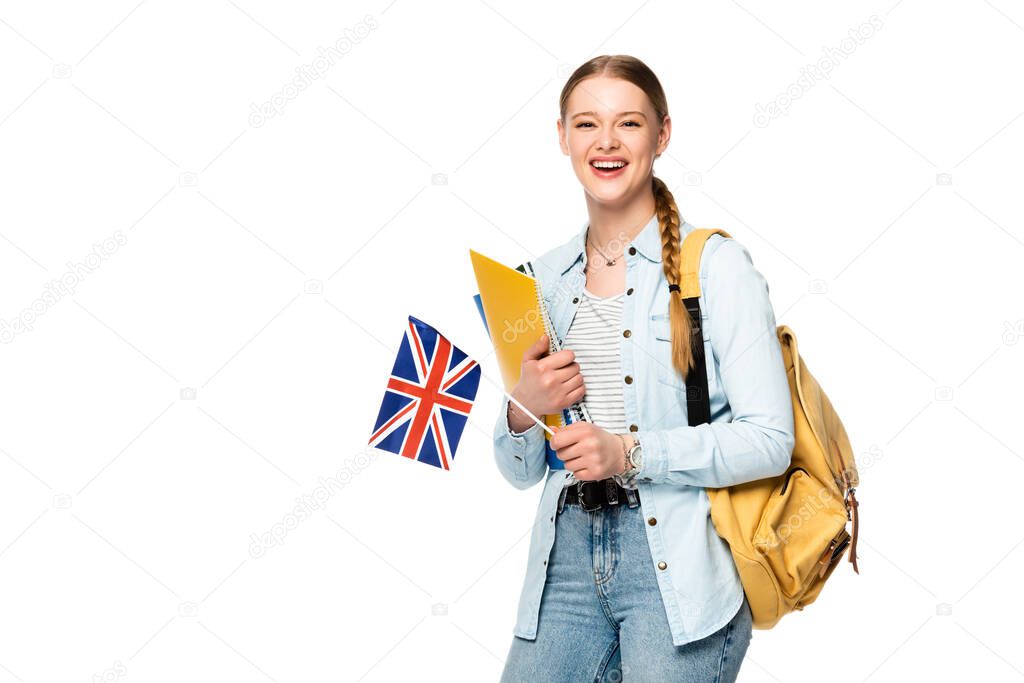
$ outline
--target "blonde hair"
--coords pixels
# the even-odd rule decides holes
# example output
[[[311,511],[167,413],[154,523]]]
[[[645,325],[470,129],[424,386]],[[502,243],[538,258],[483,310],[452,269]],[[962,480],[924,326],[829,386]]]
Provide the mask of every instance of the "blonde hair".
[[[560,97],[560,116],[564,125],[566,121],[568,99],[575,87],[588,78],[602,76],[622,79],[634,84],[646,94],[660,123],[668,113],[667,100],[661,84],[649,67],[637,58],[627,55],[602,55],[588,61],[576,69],[563,87]],[[673,196],[664,182],[652,175],[652,191],[654,196],[662,245],[662,259],[664,276],[669,285],[680,285],[680,226],[682,222]],[[673,365],[685,380],[695,363],[692,347],[692,321],[679,292],[670,292],[669,311]]]

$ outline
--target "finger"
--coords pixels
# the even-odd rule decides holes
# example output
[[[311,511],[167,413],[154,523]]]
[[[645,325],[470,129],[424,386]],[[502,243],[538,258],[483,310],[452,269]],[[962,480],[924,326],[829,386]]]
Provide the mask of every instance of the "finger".
[[[579,387],[576,388],[569,391],[565,394],[561,403],[561,407],[567,407],[579,402],[583,399],[586,393],[586,386],[581,382]]]
[[[553,374],[558,382],[566,382],[577,376],[581,376],[579,364],[574,362],[562,368],[555,370]]]
[[[561,388],[566,392],[572,391],[584,386],[585,386],[585,377],[581,374],[576,374],[569,377],[564,380]]]
[[[566,447],[556,450],[556,455],[561,461],[567,465],[581,456],[581,453],[579,448],[575,446],[569,446],[571,447]]]
[[[549,339],[547,334],[545,333],[532,345],[527,350],[524,355],[524,360],[537,360],[543,357],[549,350]]]
[[[575,362],[575,354],[573,350],[569,349],[564,349],[548,356],[543,363],[545,369],[551,369],[556,370]]]
[[[575,425],[583,425],[587,423],[571,423],[560,429],[550,440],[550,445],[556,452],[569,447],[577,442],[583,435],[581,428]]]
[[[574,458],[571,460],[566,462],[566,468],[572,471],[577,480],[590,480],[592,472],[588,465],[585,465],[582,459]]]

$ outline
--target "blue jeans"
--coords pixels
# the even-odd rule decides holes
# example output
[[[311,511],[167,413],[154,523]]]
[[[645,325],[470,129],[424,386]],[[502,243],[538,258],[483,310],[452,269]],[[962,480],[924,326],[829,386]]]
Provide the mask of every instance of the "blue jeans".
[[[642,508],[622,504],[588,513],[577,505],[564,505],[558,515],[555,538],[541,602],[537,638],[533,641],[514,636],[501,679],[502,683],[598,683],[631,681],[646,682],[670,681],[712,683],[735,681],[752,636],[752,618],[746,596],[733,619],[715,633],[681,646],[674,647],[644,527]]]

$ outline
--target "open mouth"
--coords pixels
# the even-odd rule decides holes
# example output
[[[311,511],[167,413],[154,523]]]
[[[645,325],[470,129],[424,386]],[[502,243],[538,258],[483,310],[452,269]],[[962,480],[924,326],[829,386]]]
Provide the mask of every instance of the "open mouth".
[[[624,160],[594,160],[589,164],[595,174],[599,177],[609,178],[614,177],[622,173],[625,168],[629,163]]]

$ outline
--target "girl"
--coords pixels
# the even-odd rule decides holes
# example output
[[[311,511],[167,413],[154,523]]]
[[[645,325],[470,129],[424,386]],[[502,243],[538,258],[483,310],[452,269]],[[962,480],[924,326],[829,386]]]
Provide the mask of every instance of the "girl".
[[[725,487],[785,472],[795,443],[792,406],[767,284],[739,241],[713,234],[704,245],[700,273],[703,339],[691,341],[690,317],[679,295],[680,244],[694,227],[681,219],[671,192],[653,173],[654,160],[666,150],[672,129],[665,94],[651,69],[632,56],[596,56],[575,71],[562,90],[557,126],[560,144],[583,187],[589,220],[570,241],[545,253],[532,265],[563,350],[550,355],[543,335],[523,357],[520,380],[511,395],[535,415],[553,414],[585,398],[592,422],[575,422],[549,439],[558,459],[546,460],[544,431],[506,397],[494,429],[495,459],[504,478],[520,490],[546,479],[532,534],[528,565],[502,681],[735,681],[751,637],[751,613],[727,544],[713,529],[706,487]],[[687,421],[685,376],[693,364],[692,344],[704,343],[712,423],[691,427]]]

